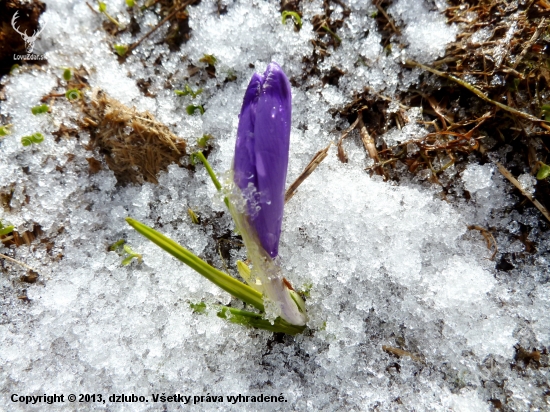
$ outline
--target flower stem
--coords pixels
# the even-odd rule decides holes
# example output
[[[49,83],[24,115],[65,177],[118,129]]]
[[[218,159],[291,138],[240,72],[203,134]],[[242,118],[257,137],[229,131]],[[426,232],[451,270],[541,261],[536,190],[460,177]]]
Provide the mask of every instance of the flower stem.
[[[207,171],[217,190],[220,191],[222,187],[216,175],[211,166],[201,151],[199,151],[195,153],[195,154],[204,165],[207,170]]]
[[[220,191],[222,190],[222,186],[219,181],[216,175],[208,161],[203,154],[202,151],[198,151],[195,155],[204,165],[207,170],[207,171],[217,190]],[[224,198],[224,202],[230,211],[231,211],[230,202],[229,204],[229,200],[226,195]]]

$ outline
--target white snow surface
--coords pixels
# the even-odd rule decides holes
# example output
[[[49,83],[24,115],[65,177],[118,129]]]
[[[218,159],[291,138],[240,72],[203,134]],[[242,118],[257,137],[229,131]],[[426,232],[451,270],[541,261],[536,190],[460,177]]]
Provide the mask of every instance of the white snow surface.
[[[397,185],[368,175],[363,168],[369,163],[358,136],[345,141],[350,163],[339,163],[334,148],[286,207],[279,254],[288,278],[298,290],[311,287],[307,301],[310,331],[299,336],[282,338],[229,323],[212,313],[194,314],[189,303],[240,303],[133,231],[124,220],[127,215],[154,227],[221,268],[214,234],[231,233],[233,226],[203,167],[197,166],[195,172],[173,165],[159,176],[159,184],[119,186],[106,166],[97,174],[90,174],[86,157],[102,157],[85,149],[89,135],[53,140],[59,125],[74,126],[79,115],[69,102],[58,98],[51,113],[35,116],[29,111],[44,95],[62,85],[62,67],[86,67],[91,87],[99,87],[124,103],[150,112],[191,143],[204,134],[215,136],[210,162],[220,174],[230,168],[242,96],[252,72],[262,72],[271,60],[279,62],[290,78],[300,78],[304,58],[312,54],[312,16],[321,12],[322,0],[301,1],[305,21],[300,32],[281,24],[278,1],[222,1],[228,12],[218,16],[215,0],[205,0],[189,9],[192,38],[174,53],[160,42],[165,27],[145,41],[122,65],[110,49],[114,40],[102,30],[102,17],[93,14],[83,1],[49,0],[41,20],[49,22],[34,51],[46,54],[48,66],[22,69],[2,79],[6,100],[1,102],[0,113],[9,117],[13,133],[0,141],[0,188],[14,189],[9,208],[0,208],[0,220],[12,223],[21,233],[39,224],[52,245],[38,242],[17,248],[0,247],[0,251],[38,269],[39,282],[27,286],[18,280],[27,270],[3,261],[0,369],[3,410],[44,410],[44,404],[11,403],[10,395],[69,394],[133,394],[147,397],[149,403],[88,403],[85,408],[123,411],[162,410],[162,403],[153,403],[152,394],[224,395],[224,403],[201,402],[193,406],[206,410],[389,410],[491,411],[490,399],[505,396],[513,410],[543,409],[549,406],[531,368],[525,377],[511,369],[516,345],[539,348],[550,345],[550,294],[548,286],[548,255],[538,254],[531,265],[504,274],[496,269],[481,233],[466,228],[472,224],[505,229],[508,236],[495,236],[501,252],[524,246],[510,240],[520,224],[535,227],[537,216],[505,212],[512,203],[509,186],[492,164],[468,166],[460,177],[453,166],[441,178],[461,178],[472,199],[463,201],[459,192],[442,201],[441,188],[411,177]],[[338,33],[343,43],[321,62],[321,71],[336,66],[345,71],[338,86],[325,86],[314,76],[293,89],[293,121],[288,184],[298,176],[315,152],[336,139],[347,124],[330,113],[348,103],[366,87],[389,96],[418,82],[418,70],[404,70],[401,62],[408,57],[427,63],[439,58],[459,28],[446,25],[440,3],[398,0],[388,10],[402,30],[389,54],[382,50],[370,0],[349,0],[351,13]],[[198,65],[203,54],[216,55],[218,76],[191,87],[205,89],[197,99],[175,96],[172,89],[187,84],[187,63]],[[107,247],[123,237],[144,260],[121,267],[121,257]],[[285,403],[227,403],[226,395],[284,395]],[[398,142],[423,135],[426,130],[412,122],[404,131],[388,131],[387,141]],[[123,0],[108,1],[108,11],[123,22],[130,21]],[[44,143],[23,148],[20,137],[39,131],[46,136]],[[205,105],[205,115],[187,116],[184,106],[198,102]],[[144,97],[135,82],[150,78],[153,97]],[[381,347],[401,348],[417,356],[396,358]],[[194,209],[209,224],[193,225],[186,208]],[[139,18],[151,27],[159,20],[149,11]],[[234,274],[235,262],[246,253],[241,249],[226,263]],[[55,410],[75,410],[77,403],[58,404]],[[224,83],[224,73],[237,75],[237,81]],[[184,404],[167,404],[168,410],[183,410]],[[26,290],[29,302],[16,298]],[[342,8],[333,3],[336,16]],[[160,55],[161,65],[152,65]]]

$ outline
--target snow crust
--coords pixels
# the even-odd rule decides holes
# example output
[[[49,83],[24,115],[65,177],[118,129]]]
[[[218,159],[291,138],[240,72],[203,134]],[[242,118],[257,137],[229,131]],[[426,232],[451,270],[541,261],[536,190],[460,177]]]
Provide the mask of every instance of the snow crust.
[[[1,276],[2,296],[0,372],[5,410],[44,410],[10,402],[7,394],[86,393],[150,395],[156,393],[197,395],[284,394],[287,404],[200,404],[201,410],[425,410],[490,411],[489,399],[506,397],[513,410],[548,407],[534,371],[523,377],[510,368],[517,343],[527,348],[550,345],[550,296],[547,253],[536,253],[530,265],[504,273],[496,269],[482,235],[466,228],[471,224],[494,227],[500,252],[523,253],[523,244],[513,240],[521,225],[536,227],[537,216],[505,212],[512,201],[508,185],[492,164],[468,166],[461,174],[452,166],[443,178],[463,181],[441,201],[440,189],[418,179],[403,180],[399,186],[369,176],[363,169],[369,163],[358,136],[349,139],[347,164],[339,163],[334,148],[287,205],[279,254],[289,278],[297,289],[308,289],[309,334],[282,338],[228,323],[212,314],[194,314],[188,304],[201,302],[239,305],[231,297],[133,231],[123,220],[127,215],[151,225],[221,268],[214,234],[231,233],[233,226],[203,167],[193,171],[173,165],[159,177],[159,184],[120,187],[106,165],[98,174],[90,174],[86,157],[102,158],[84,149],[90,136],[53,140],[59,124],[76,127],[78,114],[69,101],[57,100],[51,113],[33,117],[29,109],[61,82],[62,67],[86,67],[90,82],[124,103],[151,112],[191,144],[204,133],[215,136],[209,159],[220,175],[230,168],[242,95],[253,71],[262,72],[271,60],[279,62],[290,78],[302,76],[303,58],[313,53],[311,16],[321,12],[322,0],[302,1],[304,23],[300,32],[281,24],[278,1],[223,2],[229,11],[219,16],[215,0],[206,0],[189,9],[192,38],[175,53],[159,42],[165,27],[145,41],[123,65],[118,62],[98,17],[82,1],[51,0],[42,19],[49,23],[35,47],[50,61],[46,67],[18,71],[2,80],[7,101],[1,102],[0,113],[10,117],[13,133],[0,142],[0,188],[14,188],[9,210],[0,207],[0,220],[12,223],[21,233],[39,224],[52,245],[38,242],[11,250],[0,246],[0,251],[39,269],[39,283],[25,286],[17,279],[27,271],[4,261],[9,273]],[[417,83],[419,71],[402,69],[401,62],[409,58],[428,63],[440,57],[459,29],[445,24],[440,1],[434,9],[424,1],[395,1],[388,11],[403,29],[389,55],[382,48],[370,0],[346,1],[352,12],[338,33],[343,43],[320,63],[321,72],[336,66],[345,72],[336,88],[312,76],[294,88],[289,183],[298,176],[315,152],[336,139],[347,124],[329,113],[347,103],[366,86],[390,96]],[[188,83],[187,62],[198,66],[204,53],[217,57],[217,78],[196,80],[204,92],[196,99],[175,96],[172,89]],[[144,259],[123,268],[120,256],[107,247],[123,237]],[[424,136],[425,130],[413,122],[382,137],[390,144]],[[20,137],[40,130],[47,138],[39,145],[22,147]],[[128,19],[123,0],[108,2],[108,11],[123,22]],[[116,410],[159,410],[160,404],[117,404]],[[137,86],[138,79],[149,79],[154,97],[145,97]],[[187,116],[185,105],[203,103],[205,115]],[[191,208],[210,223],[203,226],[192,224],[186,209]],[[381,347],[398,347],[416,356],[396,358]],[[242,249],[225,262],[234,273],[235,261],[245,256]],[[143,20],[152,26],[158,21],[153,13],[146,11]],[[237,81],[224,82],[224,73],[236,75]],[[26,289],[29,303],[16,299]],[[470,201],[460,200],[465,189],[470,193]],[[104,409],[110,406],[90,404],[91,409]],[[335,16],[344,11],[333,5]],[[58,410],[72,410],[67,403]]]

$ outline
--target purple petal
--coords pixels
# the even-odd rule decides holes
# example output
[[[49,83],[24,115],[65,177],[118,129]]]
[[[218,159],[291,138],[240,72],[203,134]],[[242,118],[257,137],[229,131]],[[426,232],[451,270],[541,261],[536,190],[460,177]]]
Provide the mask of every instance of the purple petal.
[[[243,192],[251,182],[260,194],[257,200],[261,209],[256,213],[249,199],[249,218],[258,235],[263,248],[273,257],[278,256],[278,246],[283,216],[285,187],[287,170],[291,120],[291,91],[288,79],[278,64],[273,62],[269,64],[263,77],[254,74],[246,92],[240,118],[234,163],[235,181]]]
[[[255,143],[254,134],[255,117],[257,100],[263,79],[260,75],[254,74],[246,90],[239,120],[234,161],[234,179],[238,187],[243,191],[247,188],[250,182],[257,188],[254,148]]]

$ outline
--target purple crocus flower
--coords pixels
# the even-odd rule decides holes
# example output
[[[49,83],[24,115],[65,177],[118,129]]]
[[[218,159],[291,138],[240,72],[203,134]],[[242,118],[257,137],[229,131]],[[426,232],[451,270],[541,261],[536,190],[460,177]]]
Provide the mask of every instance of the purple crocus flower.
[[[291,90],[288,78],[277,63],[273,62],[268,65],[264,75],[254,74],[245,93],[239,121],[234,162],[234,181],[241,191],[247,202],[247,213],[250,224],[256,231],[262,247],[273,258],[277,256],[283,214],[285,186],[287,170],[291,121]]]

